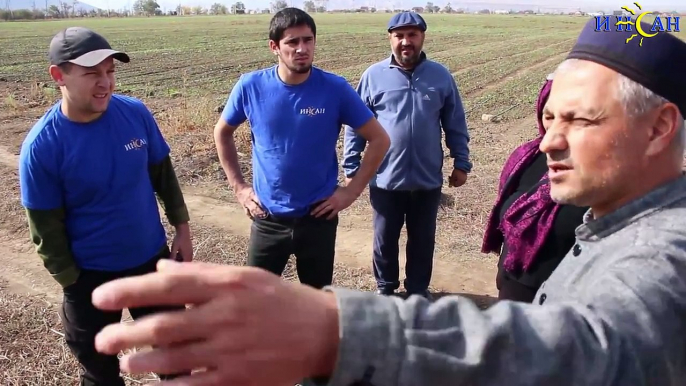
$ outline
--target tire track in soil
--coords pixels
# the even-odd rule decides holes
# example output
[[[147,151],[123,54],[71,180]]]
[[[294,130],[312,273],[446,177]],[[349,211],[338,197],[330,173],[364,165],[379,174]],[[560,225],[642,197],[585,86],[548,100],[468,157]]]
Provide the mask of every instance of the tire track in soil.
[[[496,295],[494,284],[495,268],[489,259],[454,262],[434,259],[434,269],[431,285],[440,291],[454,293],[466,293],[480,295]],[[251,221],[246,216],[240,206],[235,203],[216,199],[205,195],[201,189],[191,186],[184,186],[183,191],[192,221],[215,227],[235,235],[249,237]],[[3,270],[2,276],[19,287],[26,287],[36,291],[54,294],[58,287],[45,271],[40,261],[28,251],[3,253],[7,249],[11,251],[20,245],[20,241],[0,242],[0,264],[13,264],[10,270]],[[341,220],[343,227],[339,225],[336,250],[336,262],[351,267],[366,269],[371,276],[372,234],[368,232],[345,226],[346,223],[355,224],[355,217],[343,213]],[[17,155],[0,146],[0,162],[16,171],[18,159]],[[404,272],[405,250],[401,244],[400,259],[401,272]],[[16,244],[13,249],[11,244]]]
[[[498,80],[489,84],[486,86],[470,93],[466,93],[465,96],[471,98],[476,98],[482,96],[488,92],[502,87],[502,84],[513,79],[527,74],[545,66],[553,62],[560,61],[567,55],[567,52],[561,52],[543,61],[532,66],[526,67],[509,74]]]
[[[507,60],[519,57],[519,56],[528,55],[532,53],[547,49],[550,49],[563,44],[568,43],[575,39],[566,39],[566,40],[555,43],[537,48],[532,50],[510,54],[497,59],[499,61]],[[475,68],[483,66],[486,63],[476,63],[460,69],[450,74],[455,77]],[[518,71],[526,70],[526,68]],[[518,40],[517,38],[512,40]]]

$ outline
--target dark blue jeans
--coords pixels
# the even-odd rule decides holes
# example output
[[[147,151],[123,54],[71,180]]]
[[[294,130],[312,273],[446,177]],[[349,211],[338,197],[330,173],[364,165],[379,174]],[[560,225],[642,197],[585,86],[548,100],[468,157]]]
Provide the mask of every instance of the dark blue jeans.
[[[395,290],[399,288],[399,239],[402,227],[406,225],[408,239],[406,247],[406,263],[404,287],[409,294],[419,293],[428,289],[432,274],[437,214],[440,203],[441,193],[441,188],[429,190],[405,191],[393,191],[370,187],[370,200],[373,211],[374,236],[373,243],[373,267],[378,289]]]

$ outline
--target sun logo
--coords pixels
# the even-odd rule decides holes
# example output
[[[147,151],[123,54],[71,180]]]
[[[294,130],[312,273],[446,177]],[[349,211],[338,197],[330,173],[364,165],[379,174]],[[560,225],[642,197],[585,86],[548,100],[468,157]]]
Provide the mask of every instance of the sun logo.
[[[631,21],[630,17],[626,20],[618,20],[615,26],[625,25],[623,26],[633,25],[635,28],[637,33],[632,34],[629,38],[626,39],[625,43],[628,44],[634,37],[638,37],[640,34],[640,39],[639,46],[642,47],[643,39],[653,37],[659,32],[656,32],[649,34],[644,31],[641,26],[641,21],[645,16],[654,13],[649,11],[642,11],[638,16],[635,22]],[[637,12],[623,5],[621,8],[635,16]],[[636,2],[632,3],[639,9],[637,10],[642,10],[642,7]],[[630,27],[628,27],[626,31],[630,31]]]

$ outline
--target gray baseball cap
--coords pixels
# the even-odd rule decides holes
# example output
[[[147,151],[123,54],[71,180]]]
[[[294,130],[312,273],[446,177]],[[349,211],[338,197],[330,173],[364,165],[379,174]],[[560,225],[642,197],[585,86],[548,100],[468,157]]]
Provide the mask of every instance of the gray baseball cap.
[[[92,67],[97,65],[107,58],[111,56],[121,62],[127,63],[131,60],[126,53],[112,49],[112,48],[105,38],[91,30],[83,27],[71,27],[61,31],[54,36],[49,47],[48,57],[52,65],[60,65],[68,62],[85,67]]]

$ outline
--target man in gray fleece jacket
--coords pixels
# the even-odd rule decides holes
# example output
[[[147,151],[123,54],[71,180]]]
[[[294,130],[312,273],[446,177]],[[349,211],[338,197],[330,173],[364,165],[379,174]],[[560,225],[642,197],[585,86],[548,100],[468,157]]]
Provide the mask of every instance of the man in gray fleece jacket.
[[[445,297],[433,303],[416,296],[406,300],[337,288],[318,290],[292,283],[253,268],[163,261],[157,273],[105,284],[93,293],[93,303],[102,310],[153,304],[193,304],[188,311],[155,316],[129,324],[108,325],[97,337],[96,349],[111,354],[136,346],[155,345],[156,349],[124,356],[120,365],[123,371],[168,373],[200,368],[183,385],[292,385],[305,376],[328,386],[588,385],[683,385],[686,381],[686,180],[681,171],[684,148],[684,116],[686,112],[686,75],[680,67],[686,62],[686,43],[666,33],[632,42],[627,31],[595,32],[595,20],[588,21],[568,59],[558,68],[544,115],[546,133],[540,148],[547,153],[551,197],[556,201],[591,208],[577,232],[577,243],[537,294],[533,304],[503,301],[484,311],[462,296]]]

